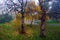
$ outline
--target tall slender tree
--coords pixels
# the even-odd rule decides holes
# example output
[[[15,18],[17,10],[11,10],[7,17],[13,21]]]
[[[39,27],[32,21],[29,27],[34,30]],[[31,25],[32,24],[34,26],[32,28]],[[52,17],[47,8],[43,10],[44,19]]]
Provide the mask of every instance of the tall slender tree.
[[[41,7],[42,13],[41,22],[40,31],[40,35],[43,39],[46,35],[45,32],[45,28],[46,24],[45,26],[46,18],[46,11],[44,5],[45,0],[39,0],[39,6]]]

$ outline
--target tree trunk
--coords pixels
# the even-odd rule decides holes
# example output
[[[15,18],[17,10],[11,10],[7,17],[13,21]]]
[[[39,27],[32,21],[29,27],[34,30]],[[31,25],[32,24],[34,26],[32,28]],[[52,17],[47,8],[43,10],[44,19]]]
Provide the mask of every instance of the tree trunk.
[[[33,15],[31,14],[32,19],[30,25],[30,27],[32,27],[33,19]]]
[[[21,6],[22,10],[21,9],[22,16],[22,20],[21,29],[21,33],[24,34],[25,33],[24,26],[24,10],[25,12],[24,8],[23,4],[24,6],[23,0],[22,1],[22,5],[21,3],[22,7]]]
[[[43,13],[42,14],[41,20],[40,31],[40,35],[42,39],[45,38],[46,34],[45,36],[45,28],[46,16],[46,11],[44,6],[43,5],[44,1],[42,0],[43,1],[39,0],[40,5],[39,3],[39,5]]]
[[[24,34],[25,33],[24,26],[24,12],[22,12],[22,21],[21,26],[21,30],[20,32],[20,27],[18,28],[19,34]]]
[[[32,27],[33,21],[33,17],[31,21],[30,27]]]
[[[24,34],[25,33],[24,28],[24,11],[22,14],[22,22],[21,29],[21,33]]]
[[[46,35],[45,32],[45,25],[46,19],[45,21],[45,16],[46,15],[42,16],[41,21],[40,31],[40,35],[43,39]]]

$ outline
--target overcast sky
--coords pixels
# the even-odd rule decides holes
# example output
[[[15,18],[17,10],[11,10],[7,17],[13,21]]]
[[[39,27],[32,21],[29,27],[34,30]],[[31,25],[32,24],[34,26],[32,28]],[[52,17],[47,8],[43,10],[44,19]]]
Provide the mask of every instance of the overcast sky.
[[[0,0],[0,14],[2,14],[2,11],[6,9],[7,5],[6,7],[5,2],[7,0]],[[35,1],[35,2],[37,6],[38,1],[39,0],[27,0],[30,1]],[[18,3],[18,1],[16,0],[13,1],[16,3]],[[24,1],[25,1],[26,0],[24,0]],[[8,3],[9,3],[9,2],[8,1]]]

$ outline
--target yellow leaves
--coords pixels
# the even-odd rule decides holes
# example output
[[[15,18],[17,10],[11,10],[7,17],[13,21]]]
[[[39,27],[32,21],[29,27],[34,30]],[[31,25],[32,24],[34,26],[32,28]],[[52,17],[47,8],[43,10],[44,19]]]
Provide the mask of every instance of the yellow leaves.
[[[40,12],[41,10],[39,6],[37,6],[36,9],[36,11]]]
[[[16,19],[19,19],[17,20],[21,19],[22,16],[21,13],[17,13],[16,15]]]
[[[34,33],[32,29],[28,28],[25,30],[26,34],[24,34],[28,37],[33,37],[33,33]]]
[[[16,14],[16,18],[11,22],[14,27],[19,27],[21,24],[21,14]]]
[[[11,22],[11,23],[15,29],[19,29],[17,28],[20,27],[21,23],[22,22],[18,21],[16,19]]]
[[[28,13],[29,10],[26,6],[25,9],[25,13]]]
[[[49,16],[46,16],[46,20],[49,20],[50,19]]]

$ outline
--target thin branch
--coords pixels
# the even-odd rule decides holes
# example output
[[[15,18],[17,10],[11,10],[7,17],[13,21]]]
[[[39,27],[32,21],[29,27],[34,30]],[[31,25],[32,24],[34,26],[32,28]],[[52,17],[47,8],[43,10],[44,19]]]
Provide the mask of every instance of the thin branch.
[[[22,5],[22,4],[21,0],[18,0],[21,5]]]
[[[25,8],[27,4],[27,0],[26,1],[25,6]]]

